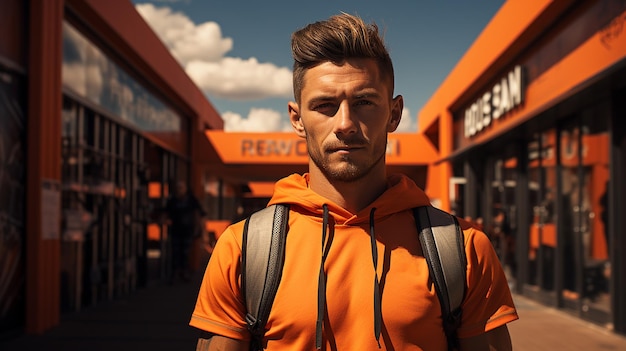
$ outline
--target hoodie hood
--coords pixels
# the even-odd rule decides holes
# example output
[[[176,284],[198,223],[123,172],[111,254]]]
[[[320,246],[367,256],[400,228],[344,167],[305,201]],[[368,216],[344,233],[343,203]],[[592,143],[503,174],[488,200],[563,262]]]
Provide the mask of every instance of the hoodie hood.
[[[323,205],[327,205],[329,213],[335,220],[337,224],[356,224],[369,222],[371,209],[376,207],[375,216],[376,220],[392,214],[411,209],[418,206],[429,205],[430,201],[424,192],[407,176],[400,174],[391,175],[387,179],[387,190],[373,202],[358,213],[354,214],[314,192],[308,187],[309,173],[303,175],[293,174],[278,181],[275,185],[274,193],[269,204],[283,203],[297,206],[305,210],[310,216],[322,218],[323,214]]]

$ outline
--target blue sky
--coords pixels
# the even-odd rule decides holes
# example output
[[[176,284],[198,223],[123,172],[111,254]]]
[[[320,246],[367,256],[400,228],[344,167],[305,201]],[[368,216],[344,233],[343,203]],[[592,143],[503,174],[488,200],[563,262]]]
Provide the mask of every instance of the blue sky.
[[[375,22],[382,31],[393,61],[396,74],[395,94],[404,95],[405,109],[399,132],[416,132],[416,115],[466,51],[503,4],[503,0],[466,1],[456,0],[433,1],[403,0],[329,0],[301,1],[269,0],[263,1],[209,0],[132,0],[136,7],[223,117],[226,131],[288,131],[287,102],[292,99],[291,88],[291,73],[290,36],[292,32],[308,24],[341,12],[356,14],[368,22]]]

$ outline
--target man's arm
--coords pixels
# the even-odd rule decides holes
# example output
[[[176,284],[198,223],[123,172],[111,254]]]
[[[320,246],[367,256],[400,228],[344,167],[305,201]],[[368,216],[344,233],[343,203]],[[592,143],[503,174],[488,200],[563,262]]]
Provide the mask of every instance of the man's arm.
[[[473,337],[461,339],[459,341],[460,351],[512,351],[512,346],[510,336],[506,325],[502,325],[486,333]]]
[[[210,339],[199,339],[197,346],[196,351],[249,351],[249,341],[239,340],[229,338],[217,335],[213,335]]]

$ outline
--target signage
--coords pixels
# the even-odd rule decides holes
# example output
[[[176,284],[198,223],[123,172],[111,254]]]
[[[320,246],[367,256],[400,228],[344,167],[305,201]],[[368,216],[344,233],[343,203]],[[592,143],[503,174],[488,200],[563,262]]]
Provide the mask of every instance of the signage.
[[[505,76],[489,90],[485,92],[469,107],[465,110],[464,121],[464,132],[466,139],[472,137],[486,129],[493,121],[498,119],[519,105],[524,101],[524,90],[525,88],[523,79],[522,68],[518,65]]]
[[[241,157],[284,157],[289,156],[308,157],[307,147],[305,139],[286,139],[280,140],[259,138],[257,139],[247,138],[241,140]],[[389,139],[387,144],[386,151],[387,156],[396,156],[400,155],[400,142],[396,139]]]
[[[257,164],[276,165],[295,164],[306,165],[309,161],[306,139],[300,137],[293,133],[287,133],[281,132],[267,133],[230,132],[209,130],[205,133],[218,155],[220,160],[225,164]],[[386,163],[392,165],[422,165],[437,159],[438,153],[430,141],[424,135],[408,133],[390,133],[388,137],[386,148]]]
[[[241,157],[272,157],[276,156],[280,157],[287,156],[308,156],[306,141],[303,139],[286,139],[278,140],[257,138],[259,139],[246,138],[241,140]]]
[[[43,179],[41,186],[41,229],[42,239],[47,240],[56,240],[60,239],[61,207],[61,186],[59,181],[51,179]]]

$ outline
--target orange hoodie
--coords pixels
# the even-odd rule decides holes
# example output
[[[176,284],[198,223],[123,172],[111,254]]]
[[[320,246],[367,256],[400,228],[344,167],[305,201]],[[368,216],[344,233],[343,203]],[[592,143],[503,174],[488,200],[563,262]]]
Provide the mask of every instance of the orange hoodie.
[[[316,335],[321,333],[324,350],[372,350],[380,348],[384,350],[447,350],[446,342],[442,327],[440,307],[417,236],[417,232],[411,208],[430,204],[426,194],[408,178],[400,175],[389,176],[387,190],[369,206],[355,215],[308,189],[308,176],[292,175],[277,182],[271,203],[290,203],[289,230],[282,278],[269,319],[265,336],[267,350],[316,350]],[[229,227],[218,241],[207,268],[190,324],[206,331],[236,339],[249,339],[245,319],[245,309],[240,290],[240,264],[243,221]],[[468,261],[467,278],[468,288],[464,302],[462,323],[458,333],[459,337],[471,337],[518,319],[504,274],[487,237],[460,220],[464,228],[466,253]],[[381,292],[382,332],[378,342],[375,331],[375,288]],[[324,306],[323,328],[317,329],[318,305]],[[320,266],[324,267],[323,272],[324,284],[320,282]]]

